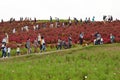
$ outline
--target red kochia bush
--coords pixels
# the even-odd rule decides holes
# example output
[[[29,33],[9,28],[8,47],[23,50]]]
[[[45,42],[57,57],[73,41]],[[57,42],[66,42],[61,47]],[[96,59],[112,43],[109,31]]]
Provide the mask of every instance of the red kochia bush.
[[[104,43],[110,43],[110,39],[109,38],[111,32],[114,36],[115,34],[115,40],[116,42],[120,42],[120,21],[115,21],[110,23],[96,22],[87,24],[83,23],[83,24],[74,25],[74,24],[70,26],[62,27],[61,24],[59,28],[50,28],[48,27],[50,23],[47,23],[46,28],[44,29],[40,26],[43,24],[41,23],[24,22],[17,22],[11,23],[11,24],[7,22],[2,24],[1,22],[0,25],[0,40],[1,42],[4,36],[4,32],[7,32],[9,35],[9,39],[10,43],[13,42],[22,44],[26,42],[27,38],[29,37],[32,43],[33,43],[35,38],[37,38],[38,33],[41,33],[42,36],[44,36],[46,44],[51,44],[51,49],[57,42],[59,36],[62,40],[63,40],[67,42],[68,42],[68,35],[70,35],[71,33],[73,43],[75,43],[75,44],[79,42],[79,36],[80,32],[84,32],[84,38],[87,42],[88,41],[92,42],[94,39],[95,38],[94,35],[96,31],[100,32],[101,35],[104,40]],[[26,26],[26,25],[29,26],[29,32],[23,31],[21,31],[21,27]],[[40,28],[41,29],[34,31],[32,26],[37,24],[41,27]],[[14,35],[12,32],[13,28],[16,28],[17,31]],[[16,47],[12,44],[9,44],[13,47]]]

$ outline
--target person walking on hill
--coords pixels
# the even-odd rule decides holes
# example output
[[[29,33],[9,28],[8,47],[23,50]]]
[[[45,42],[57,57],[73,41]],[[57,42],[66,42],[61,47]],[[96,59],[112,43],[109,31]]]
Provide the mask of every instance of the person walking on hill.
[[[2,52],[2,57],[5,58],[6,57],[7,49],[6,44],[2,44],[1,48]]]
[[[50,23],[52,23],[52,17],[50,15]]]
[[[2,53],[2,57],[4,57],[4,46],[5,48],[4,44],[2,44],[1,49]]]
[[[17,46],[16,55],[20,55],[20,48],[21,47]]]
[[[12,31],[13,35],[14,34],[16,33],[16,29],[14,28]]]
[[[38,42],[36,38],[34,41],[34,53],[38,52],[37,51]]]
[[[87,24],[88,22],[88,18],[86,17],[84,22]]]
[[[4,50],[4,58],[5,56],[6,58],[7,48],[5,43]]]
[[[35,24],[37,22],[36,18],[35,16],[34,20]]]
[[[39,32],[38,37],[38,42],[40,45],[41,41],[41,34]]]
[[[2,44],[5,44],[6,46],[6,38],[5,36],[2,40]]]
[[[71,48],[72,44],[72,39],[70,34],[68,37],[68,48]]]
[[[27,54],[30,54],[31,50],[30,51],[31,47],[30,44],[31,46],[30,42],[30,38],[28,38],[26,44],[27,50]]]
[[[81,25],[83,21],[81,17],[80,22]]]
[[[95,36],[96,39],[94,40],[94,44],[97,45],[101,44],[101,34],[98,32],[96,32],[94,36]]]
[[[2,44],[6,45],[9,41],[9,37],[7,33],[5,33],[5,36],[2,40]]]
[[[93,16],[92,21],[93,23],[95,20],[95,16]]]
[[[10,57],[11,48],[8,46],[7,53],[8,53],[8,57]]]
[[[110,37],[110,42],[113,43],[114,43],[115,39],[115,37],[111,32]]]
[[[42,35],[41,40],[41,52],[46,50],[44,37]]]
[[[83,43],[84,33],[82,31],[79,36],[80,44],[81,46]]]
[[[41,45],[41,34],[39,32],[38,37],[38,43],[41,51],[42,46]]]
[[[68,21],[70,27],[72,23],[72,22],[69,16]]]
[[[58,39],[57,47],[57,51],[59,48],[61,51],[62,47],[62,41],[59,37]]]

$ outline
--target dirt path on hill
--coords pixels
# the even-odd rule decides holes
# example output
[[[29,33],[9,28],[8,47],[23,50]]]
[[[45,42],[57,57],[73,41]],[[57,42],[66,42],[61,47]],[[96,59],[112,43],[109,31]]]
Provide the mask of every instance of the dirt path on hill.
[[[0,58],[0,60],[9,59],[20,57],[23,57],[31,55],[45,55],[54,53],[66,51],[74,50],[83,49],[83,47],[79,47],[75,48],[67,49],[60,50],[50,51],[39,53],[35,53],[27,54],[16,56],[12,56],[8,58],[9,57],[4,58]]]

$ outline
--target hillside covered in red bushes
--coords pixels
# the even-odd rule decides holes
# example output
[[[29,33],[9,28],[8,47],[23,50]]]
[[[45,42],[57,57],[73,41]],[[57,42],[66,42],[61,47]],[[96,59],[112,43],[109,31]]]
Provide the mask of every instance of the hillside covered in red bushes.
[[[72,38],[72,42],[74,43],[78,43],[79,41],[79,36],[80,32],[84,32],[84,40],[88,41],[93,42],[94,38],[94,35],[97,30],[101,35],[104,41],[104,43],[109,43],[110,41],[110,33],[111,33],[115,36],[115,40],[116,42],[120,42],[120,21],[106,22],[107,23],[101,22],[95,22],[85,23],[81,23],[75,24],[73,21],[71,26],[70,24],[70,26],[66,24],[63,27],[63,22],[60,22],[58,27],[53,26],[53,28],[50,27],[51,22],[44,22],[36,21],[38,22],[26,21],[17,21],[10,23],[11,22],[6,22],[0,23],[0,41],[2,42],[3,37],[4,39],[5,33],[8,33],[9,37],[9,42],[12,43],[18,43],[20,44],[25,43],[28,37],[32,40],[30,41],[33,42],[35,38],[37,38],[39,32],[42,36],[44,36],[46,43],[47,44],[56,44],[57,42],[58,37],[62,38],[61,39],[66,41],[66,43],[68,39],[68,35],[71,34]],[[28,26],[29,31],[20,30],[25,26]],[[38,29],[36,30],[34,30],[34,26],[38,25]],[[15,31],[17,32],[13,33],[13,29],[17,30]],[[55,25],[55,22],[51,23],[54,25]]]

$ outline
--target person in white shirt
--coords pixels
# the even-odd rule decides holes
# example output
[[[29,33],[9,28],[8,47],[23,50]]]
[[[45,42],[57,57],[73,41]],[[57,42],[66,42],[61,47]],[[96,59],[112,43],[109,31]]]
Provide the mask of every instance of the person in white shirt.
[[[29,31],[28,26],[25,26],[25,30],[28,32]]]
[[[6,44],[6,37],[4,37],[2,41],[3,44]]]
[[[9,46],[7,51],[8,53],[8,57],[10,57],[11,48]]]
[[[39,32],[38,37],[38,42],[40,45],[41,41],[41,36]]]
[[[69,20],[69,26],[71,26],[72,22],[73,21]]]
[[[36,29],[38,30],[39,29],[39,25],[36,25]]]
[[[35,32],[36,29],[36,26],[34,24],[33,28]]]
[[[46,50],[44,37],[42,35],[41,40],[41,52]]]
[[[12,34],[16,33],[16,29],[14,28],[12,32],[14,33]]]
[[[18,45],[17,47],[17,51],[16,49],[17,55],[20,55],[20,49]]]
[[[53,28],[53,23],[51,23],[50,26],[50,28]]]
[[[102,37],[100,43],[101,44],[103,44],[104,41]]]

